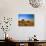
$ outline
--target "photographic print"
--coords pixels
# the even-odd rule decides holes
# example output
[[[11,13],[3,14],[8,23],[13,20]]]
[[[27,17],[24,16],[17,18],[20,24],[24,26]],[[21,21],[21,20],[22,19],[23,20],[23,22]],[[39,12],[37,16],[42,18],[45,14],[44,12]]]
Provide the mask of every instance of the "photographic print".
[[[34,26],[34,14],[18,14],[18,26]]]

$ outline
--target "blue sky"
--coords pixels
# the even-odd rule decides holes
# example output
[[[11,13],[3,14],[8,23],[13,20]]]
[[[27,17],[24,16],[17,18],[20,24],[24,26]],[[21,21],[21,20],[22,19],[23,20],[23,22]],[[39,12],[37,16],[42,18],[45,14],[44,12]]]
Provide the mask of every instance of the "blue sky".
[[[32,14],[19,14],[18,18],[21,19],[34,19],[34,15]]]

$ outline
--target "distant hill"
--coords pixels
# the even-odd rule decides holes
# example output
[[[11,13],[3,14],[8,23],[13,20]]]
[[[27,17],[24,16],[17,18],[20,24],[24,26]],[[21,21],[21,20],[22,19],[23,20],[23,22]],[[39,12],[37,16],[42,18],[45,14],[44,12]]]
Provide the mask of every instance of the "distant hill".
[[[27,20],[26,22],[23,18],[23,20],[20,21],[19,19],[18,24],[20,26],[34,26],[34,21]]]

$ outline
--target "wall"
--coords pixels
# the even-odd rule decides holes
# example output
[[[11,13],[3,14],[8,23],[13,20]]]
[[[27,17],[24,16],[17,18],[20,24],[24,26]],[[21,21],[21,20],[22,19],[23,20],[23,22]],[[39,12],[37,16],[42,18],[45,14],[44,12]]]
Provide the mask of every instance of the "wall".
[[[28,0],[0,0],[0,17],[1,17],[5,16],[8,17],[12,17],[13,19],[12,25],[10,31],[8,31],[9,36],[13,38],[13,39],[20,40],[28,40],[30,36],[31,38],[35,33],[37,37],[37,39],[41,40],[45,40],[46,39],[45,36],[46,32],[45,34],[45,17],[46,13],[44,12],[46,12],[46,8],[45,5],[43,5],[44,7],[35,8],[31,7]],[[28,14],[29,13],[34,14],[35,18],[35,26],[33,27],[18,27],[17,24],[17,20],[16,16],[21,13],[27,13]],[[5,34],[1,31],[0,30],[0,35],[2,35],[2,33]],[[4,38],[3,39],[5,38],[1,36],[0,36],[0,39]],[[2,18],[0,18],[0,19],[1,19]]]

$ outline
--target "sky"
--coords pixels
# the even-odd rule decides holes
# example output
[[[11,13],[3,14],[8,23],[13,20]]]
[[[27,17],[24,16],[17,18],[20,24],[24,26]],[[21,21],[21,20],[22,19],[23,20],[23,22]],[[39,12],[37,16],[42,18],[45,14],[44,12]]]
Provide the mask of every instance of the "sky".
[[[21,19],[30,19],[28,20],[34,19],[34,15],[32,14],[19,14],[18,18]]]

